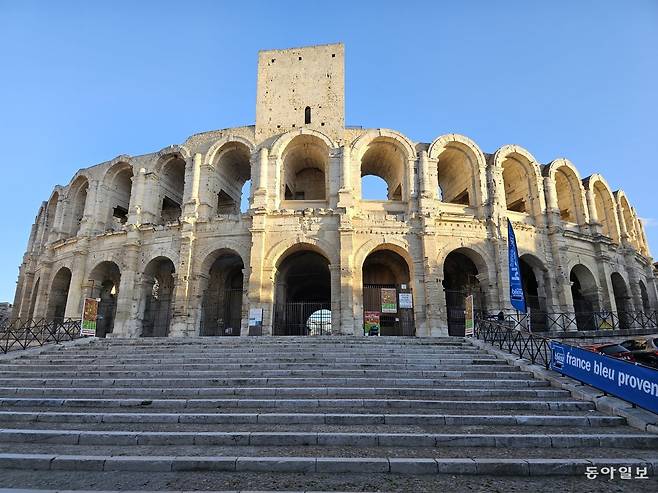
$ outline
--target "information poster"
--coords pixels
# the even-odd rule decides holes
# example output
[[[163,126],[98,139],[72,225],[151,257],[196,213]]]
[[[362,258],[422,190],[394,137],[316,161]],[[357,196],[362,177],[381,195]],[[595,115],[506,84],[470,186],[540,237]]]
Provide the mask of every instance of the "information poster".
[[[474,295],[470,295],[465,298],[465,336],[474,336]]]
[[[399,308],[402,309],[413,309],[412,293],[399,293]]]
[[[397,313],[397,290],[394,288],[381,288],[381,299],[382,313]]]
[[[95,336],[96,332],[98,313],[98,307],[100,299],[90,298],[86,298],[84,301],[82,322],[81,329],[81,336]]]
[[[364,314],[364,333],[367,335],[378,335],[380,331],[380,313],[376,311],[366,311]]]

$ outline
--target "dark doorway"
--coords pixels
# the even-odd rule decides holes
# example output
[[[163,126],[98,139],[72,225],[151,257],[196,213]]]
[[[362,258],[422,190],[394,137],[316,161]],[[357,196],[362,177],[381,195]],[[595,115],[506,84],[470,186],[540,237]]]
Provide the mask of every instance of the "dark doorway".
[[[530,318],[530,327],[532,331],[545,331],[547,327],[546,299],[539,294],[539,285],[533,267],[522,257],[520,261],[523,288],[526,299],[527,311]]]
[[[594,312],[598,309],[598,293],[596,283],[592,274],[585,266],[579,264],[574,267],[570,274],[571,290],[575,315],[576,323],[578,330],[593,330],[597,329],[596,317]]]
[[[273,335],[290,336],[299,335],[332,335],[331,316],[331,284],[328,260],[323,256],[313,251],[306,250],[290,254],[281,263],[277,269],[275,281],[275,308],[273,330]]]
[[[49,296],[46,314],[46,320],[60,323],[64,320],[70,285],[72,275],[70,270],[64,266],[58,271],[53,280]]]
[[[362,270],[363,280],[363,296],[364,322],[368,320],[369,316],[379,317],[379,334],[385,336],[415,336],[415,331],[413,305],[413,296],[410,284],[410,273],[408,264],[402,256],[391,250],[382,249],[372,253],[365,259]]]
[[[619,273],[616,272],[611,274],[611,280],[617,313],[618,321],[620,329],[628,329],[632,324],[632,320],[633,316],[631,306],[631,301],[625,281]]]
[[[474,308],[476,312],[485,310],[484,296],[477,277],[478,271],[474,262],[464,253],[454,251],[447,256],[444,265],[444,277],[443,284],[446,301],[448,332],[450,336],[465,336],[465,298],[470,295],[474,295]]]
[[[208,283],[204,295],[200,328],[200,336],[239,336],[241,332],[244,265],[242,259],[237,254],[225,254],[217,258],[210,269]]]
[[[90,273],[89,278],[92,284],[91,293],[91,297],[100,299],[98,310],[96,328],[96,337],[103,337],[112,332],[116,313],[118,292],[121,278],[120,270],[117,264],[111,261],[103,261],[96,266]]]
[[[169,328],[172,316],[174,297],[174,276],[175,268],[173,263],[169,258],[159,257],[150,261],[145,270],[143,283],[144,313],[142,321],[142,337],[166,337],[169,332]]]

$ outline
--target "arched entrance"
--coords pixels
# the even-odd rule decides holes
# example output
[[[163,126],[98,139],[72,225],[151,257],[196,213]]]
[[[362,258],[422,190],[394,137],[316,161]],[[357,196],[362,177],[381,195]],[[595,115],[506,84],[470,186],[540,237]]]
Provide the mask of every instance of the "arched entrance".
[[[478,277],[479,272],[475,263],[469,255],[478,255],[467,249],[461,249],[451,252],[446,258],[444,264],[444,277],[443,284],[446,302],[448,329],[449,336],[465,336],[465,301],[467,296],[474,295],[474,307],[476,311],[485,311],[485,298]]]
[[[91,272],[89,278],[92,282],[90,297],[100,299],[98,307],[98,314],[96,328],[96,337],[103,337],[112,332],[116,313],[117,299],[121,276],[119,267],[116,263],[109,261],[104,261],[97,265]]]
[[[410,284],[410,271],[407,262],[400,254],[388,249],[378,249],[368,255],[365,260],[362,267],[364,320],[368,325],[365,330],[369,329],[379,318],[379,334],[386,336],[415,336],[412,290]]]
[[[532,331],[543,331],[547,329],[546,296],[544,290],[545,282],[540,283],[537,274],[542,275],[543,269],[538,259],[528,255],[522,255],[520,260],[522,283],[526,300],[527,308],[530,319],[530,326]]]
[[[331,286],[329,266],[329,261],[322,255],[312,250],[301,250],[288,255],[278,266],[275,277],[275,308],[273,330],[273,335],[327,335],[332,333],[331,320]]]
[[[243,274],[244,264],[240,256],[234,253],[224,252],[218,254],[211,266],[208,273],[207,286],[204,292],[200,329],[200,336],[239,336],[241,331],[243,286]]]
[[[164,337],[168,335],[173,308],[175,284],[174,280],[175,266],[169,258],[163,257],[157,257],[149,262],[144,271],[142,286],[143,312],[141,337]]]
[[[651,308],[648,293],[645,285],[643,281],[641,280],[640,279],[639,283],[642,306],[644,313],[647,314],[651,311]]]
[[[599,311],[598,288],[594,277],[588,268],[580,263],[572,268],[570,275],[571,290],[576,321],[578,330],[594,330],[597,328],[594,313]]]
[[[72,274],[69,268],[63,267],[57,271],[57,272],[53,279],[50,292],[46,313],[46,320],[60,323],[64,320],[70,285]]]
[[[628,329],[631,324],[631,320],[633,316],[632,311],[632,306],[631,301],[626,284],[622,276],[617,272],[611,273],[611,280],[617,313],[618,320],[620,329]]]

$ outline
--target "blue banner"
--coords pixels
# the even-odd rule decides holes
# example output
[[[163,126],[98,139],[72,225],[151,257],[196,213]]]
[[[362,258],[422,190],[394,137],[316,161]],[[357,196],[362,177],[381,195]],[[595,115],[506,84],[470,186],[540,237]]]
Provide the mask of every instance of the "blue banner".
[[[526,302],[522,282],[521,272],[516,240],[511,222],[508,218],[508,253],[510,296],[512,306],[517,310],[526,314]]]
[[[651,411],[658,414],[658,370],[645,367],[576,347],[551,341],[551,369]]]

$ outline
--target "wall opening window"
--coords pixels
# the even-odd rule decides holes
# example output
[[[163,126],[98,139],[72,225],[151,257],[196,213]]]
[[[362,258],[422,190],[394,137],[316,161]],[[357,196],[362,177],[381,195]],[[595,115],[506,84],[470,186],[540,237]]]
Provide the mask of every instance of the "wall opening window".
[[[185,161],[178,156],[172,156],[163,167],[161,174],[160,181],[162,202],[161,203],[161,220],[165,223],[178,221],[182,213],[182,209],[185,181]]]
[[[218,151],[214,160],[215,172],[211,181],[212,192],[216,197],[216,215],[235,214],[247,211],[249,207],[251,178],[251,165],[250,160],[251,154],[249,149],[245,144],[238,142],[228,142]]]
[[[382,200],[399,201],[403,200],[403,191],[405,160],[402,152],[394,142],[385,138],[377,138],[370,143],[361,160],[361,199],[366,200]]]
[[[311,109],[308,105],[305,109],[305,124],[310,124],[311,122]]]
[[[328,158],[329,150],[325,143],[317,137],[309,135],[301,135],[294,138],[288,145],[283,155],[282,182],[282,193],[284,200],[326,200],[326,172],[328,165]]]
[[[442,202],[452,203],[469,206],[472,205],[474,185],[474,177],[472,171],[473,168],[468,155],[460,148],[456,147],[449,147],[439,155],[437,169],[437,195]]]

